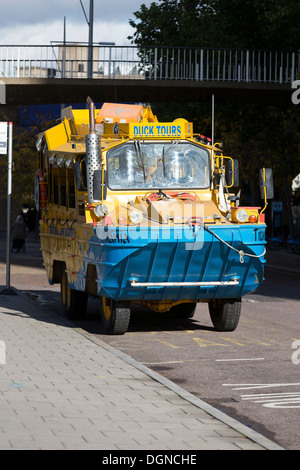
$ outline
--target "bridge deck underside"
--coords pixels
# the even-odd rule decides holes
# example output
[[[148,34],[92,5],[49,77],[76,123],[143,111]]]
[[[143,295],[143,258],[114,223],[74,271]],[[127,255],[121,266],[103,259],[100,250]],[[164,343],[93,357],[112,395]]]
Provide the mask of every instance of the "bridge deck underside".
[[[88,95],[96,102],[177,102],[210,101],[213,93],[218,102],[231,101],[246,102],[278,106],[290,106],[292,93],[290,84],[280,84],[248,82],[199,81],[165,80],[101,79],[64,79],[2,78],[0,82],[5,85],[6,105],[11,106],[39,104],[75,103],[85,102]]]

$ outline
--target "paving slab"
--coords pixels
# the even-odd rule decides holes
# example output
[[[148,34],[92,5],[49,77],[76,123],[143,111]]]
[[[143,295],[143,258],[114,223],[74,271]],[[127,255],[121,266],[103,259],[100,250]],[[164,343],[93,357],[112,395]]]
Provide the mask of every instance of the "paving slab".
[[[0,449],[45,450],[51,449],[74,450],[85,450],[138,451],[188,451],[194,453],[201,450],[282,450],[280,446],[204,402],[177,385],[91,334],[75,326],[71,321],[52,312],[29,298],[24,293],[13,288],[15,295],[0,295],[0,343],[5,349],[0,366]]]

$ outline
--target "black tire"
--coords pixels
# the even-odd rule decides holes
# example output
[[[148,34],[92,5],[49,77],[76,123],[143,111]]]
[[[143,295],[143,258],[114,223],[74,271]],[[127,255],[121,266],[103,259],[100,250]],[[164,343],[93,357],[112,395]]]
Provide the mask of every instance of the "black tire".
[[[64,270],[61,277],[61,281],[60,285],[63,313],[73,320],[83,319],[86,314],[88,295],[86,292],[77,291],[70,288],[68,284],[67,272]]]
[[[110,299],[104,297],[100,297],[100,314],[102,323],[108,334],[115,335],[121,335],[126,333],[128,329],[130,318],[130,309],[127,305],[122,303],[118,303]]]
[[[197,303],[193,302],[194,303],[184,303],[176,305],[170,309],[171,313],[179,316],[179,317],[184,319],[193,318],[194,315],[196,310]]]
[[[216,299],[209,302],[209,311],[212,322],[214,326],[217,331],[226,332],[234,331],[237,327],[239,322],[241,310],[241,299]]]

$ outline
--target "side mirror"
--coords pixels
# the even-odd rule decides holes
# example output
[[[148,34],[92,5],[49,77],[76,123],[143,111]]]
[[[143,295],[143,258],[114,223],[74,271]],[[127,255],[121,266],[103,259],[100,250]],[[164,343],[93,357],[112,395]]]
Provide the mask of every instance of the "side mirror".
[[[272,169],[268,168],[262,168],[259,175],[260,179],[260,197],[266,201],[268,199],[272,199],[274,196],[274,191],[273,176]]]
[[[226,170],[226,179],[228,187],[238,187],[239,185],[239,161],[235,159],[230,158],[227,165]]]

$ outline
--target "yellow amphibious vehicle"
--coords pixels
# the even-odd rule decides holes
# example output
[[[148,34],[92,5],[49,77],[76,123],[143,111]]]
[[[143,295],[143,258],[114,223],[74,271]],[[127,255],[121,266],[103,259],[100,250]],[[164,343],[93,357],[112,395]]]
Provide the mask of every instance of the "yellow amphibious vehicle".
[[[238,161],[223,155],[220,146],[193,132],[193,125],[182,118],[170,122],[159,122],[149,106],[106,103],[98,110],[88,97],[89,109],[74,110],[69,107],[63,110],[60,123],[40,134],[37,144],[40,152],[40,167],[36,175],[36,203],[40,213],[40,233],[42,253],[49,283],[60,283],[63,309],[72,318],[79,318],[85,314],[88,296],[98,297],[102,321],[110,334],[121,334],[127,332],[131,305],[140,305],[162,313],[168,311],[184,317],[192,317],[198,301],[208,303],[211,318],[216,330],[233,331],[239,322],[242,297],[257,288],[262,283],[265,248],[265,226],[263,210],[257,207],[240,207],[238,196],[231,192],[238,182]],[[264,168],[261,172],[261,192],[266,206],[267,197],[272,197],[272,172]]]

